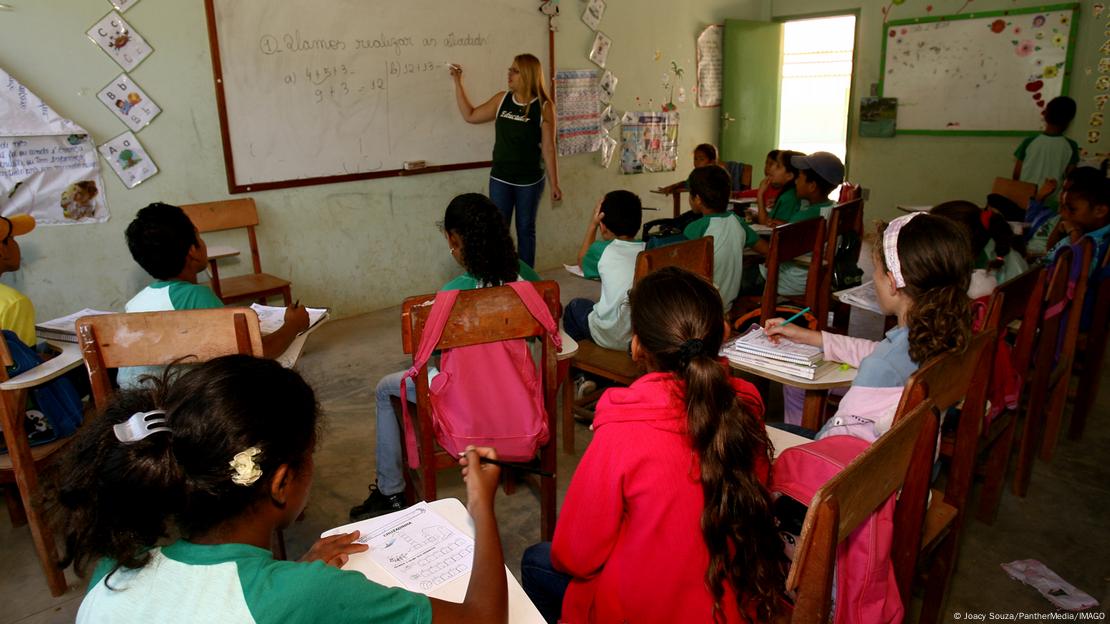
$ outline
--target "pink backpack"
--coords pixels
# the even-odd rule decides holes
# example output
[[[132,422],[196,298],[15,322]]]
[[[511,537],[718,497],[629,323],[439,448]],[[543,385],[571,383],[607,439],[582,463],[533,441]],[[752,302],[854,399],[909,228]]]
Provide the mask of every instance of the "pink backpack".
[[[436,440],[447,452],[456,457],[469,445],[493,447],[500,458],[507,461],[530,461],[536,456],[538,447],[547,442],[549,433],[544,406],[543,387],[525,339],[514,339],[447,349],[441,353],[439,372],[430,382],[431,417]],[[415,377],[431,356],[436,347],[460,291],[448,290],[437,293],[413,360],[413,365],[402,377],[401,394],[406,397],[406,380]],[[545,302],[530,282],[506,283],[520,298],[535,320],[544,327],[556,348],[562,346],[558,328]],[[409,467],[419,468],[420,460],[407,399],[402,402]]]
[[[891,557],[895,495],[893,495],[837,547],[834,604],[834,624],[897,624],[903,621],[904,614]],[[817,491],[870,446],[870,442],[851,436],[831,436],[817,441],[789,448],[783,451],[773,464],[771,491],[781,493],[807,506]]]

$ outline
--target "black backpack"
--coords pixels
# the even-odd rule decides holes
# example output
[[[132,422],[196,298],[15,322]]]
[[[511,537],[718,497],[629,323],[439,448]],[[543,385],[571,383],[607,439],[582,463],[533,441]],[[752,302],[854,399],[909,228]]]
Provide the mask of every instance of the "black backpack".
[[[839,237],[833,261],[832,288],[835,292],[860,285],[863,279],[863,271],[859,268],[858,263],[861,247],[861,241],[859,235],[854,232],[846,232]]]

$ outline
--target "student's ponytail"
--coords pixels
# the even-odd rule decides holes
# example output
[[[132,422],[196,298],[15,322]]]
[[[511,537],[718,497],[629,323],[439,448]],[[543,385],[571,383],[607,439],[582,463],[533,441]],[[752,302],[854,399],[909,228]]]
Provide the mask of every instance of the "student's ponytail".
[[[770,495],[757,476],[758,465],[770,466],[772,447],[762,423],[739,402],[725,370],[716,358],[723,339],[724,323],[720,296],[710,282],[678,268],[665,268],[648,275],[633,288],[630,299],[633,333],[657,370],[674,374],[684,385],[688,430],[692,446],[699,460],[704,503],[701,519],[702,534],[710,557],[705,579],[715,603],[715,620],[723,620],[722,601],[727,583],[734,589],[740,613],[755,612],[760,621],[769,621],[775,613],[784,584],[787,566],[781,539],[772,514]]]
[[[906,284],[900,289],[913,300],[905,320],[909,333],[909,356],[919,365],[932,356],[951,351],[962,352],[967,346],[971,331],[970,302],[967,295],[973,264],[971,246],[966,230],[950,219],[930,214],[919,214],[904,224],[897,235],[897,251],[901,274]],[[892,268],[884,255],[880,253],[877,261],[883,262],[888,272]],[[884,238],[881,227],[880,239]]]
[[[963,226],[969,239],[973,256],[978,257],[983,251],[988,241],[994,241],[994,252],[983,268],[994,270],[1002,267],[1005,263],[1005,258],[1014,249],[1014,236],[1009,224],[1002,215],[989,208],[981,208],[972,202],[964,200],[955,200],[938,204],[930,210],[930,214],[950,219]]]
[[[317,411],[314,393],[298,374],[275,362],[246,356],[225,356],[194,367],[177,377],[171,370],[137,391],[120,392],[99,417],[91,421],[77,434],[65,458],[57,505],[65,538],[64,566],[72,562],[79,574],[100,557],[108,557],[121,567],[138,568],[149,562],[149,550],[170,535],[197,536],[246,511],[259,500],[268,497],[270,479],[280,465],[299,466],[308,458],[316,439]],[[138,440],[119,437],[114,426],[127,424],[134,415],[157,410],[166,430],[156,430]],[[246,472],[232,463],[243,452],[250,455]]]

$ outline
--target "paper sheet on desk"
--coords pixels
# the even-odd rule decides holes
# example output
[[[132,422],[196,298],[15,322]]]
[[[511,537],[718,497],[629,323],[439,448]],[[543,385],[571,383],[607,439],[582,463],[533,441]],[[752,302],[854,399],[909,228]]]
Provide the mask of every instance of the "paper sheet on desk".
[[[323,533],[322,537],[358,529],[361,535],[357,541],[370,546],[369,556],[407,589],[427,594],[461,576],[469,575],[473,564],[474,540],[457,529],[444,517],[428,507],[427,503],[422,502],[404,510],[342,527]]]
[[[286,307],[278,306],[268,306],[257,304],[250,305],[251,309],[255,311],[259,318],[260,328],[262,334],[267,335],[279,329],[283,324]],[[309,317],[309,322],[308,329],[312,328],[328,313],[328,309],[324,308],[313,308],[305,307]]]
[[[576,276],[584,278],[584,273],[579,265],[569,265],[563,264],[566,271]]]

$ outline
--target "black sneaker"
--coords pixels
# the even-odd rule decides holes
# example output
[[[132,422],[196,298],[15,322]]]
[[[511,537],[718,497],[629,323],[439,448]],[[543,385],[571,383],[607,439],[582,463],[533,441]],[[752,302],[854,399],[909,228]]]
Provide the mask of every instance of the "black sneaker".
[[[369,495],[362,503],[350,509],[349,516],[352,521],[357,521],[382,515],[403,509],[407,506],[405,502],[403,493],[391,495],[386,495],[379,490],[376,484],[371,484],[369,488]]]

